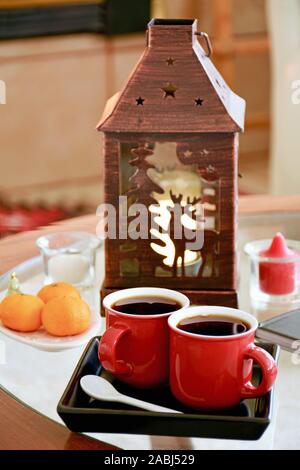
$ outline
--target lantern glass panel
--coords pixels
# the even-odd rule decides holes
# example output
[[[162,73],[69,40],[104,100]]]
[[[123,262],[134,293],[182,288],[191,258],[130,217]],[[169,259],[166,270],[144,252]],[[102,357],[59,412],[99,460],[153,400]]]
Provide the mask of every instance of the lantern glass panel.
[[[123,198],[120,209],[122,217],[126,217],[128,238],[120,243],[120,276],[184,277],[215,278],[219,275],[218,261],[220,226],[220,178],[215,168],[209,165],[208,152],[202,148],[197,149],[197,143],[158,141],[143,141],[120,142],[120,194]],[[198,249],[193,249],[191,242],[196,235],[203,241],[195,245]],[[173,230],[177,222],[177,236]],[[173,214],[179,214],[179,219]],[[173,209],[177,205],[178,211]]]

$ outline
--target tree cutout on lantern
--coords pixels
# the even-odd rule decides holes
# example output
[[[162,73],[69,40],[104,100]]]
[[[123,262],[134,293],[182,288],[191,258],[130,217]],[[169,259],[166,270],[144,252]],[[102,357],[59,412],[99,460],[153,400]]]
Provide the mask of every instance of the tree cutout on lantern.
[[[151,241],[151,224],[152,216],[149,207],[157,204],[156,200],[152,196],[153,192],[161,194],[165,191],[151,179],[148,173],[148,169],[155,169],[154,165],[147,161],[147,157],[153,155],[153,151],[145,145],[140,145],[136,148],[131,149],[131,153],[134,157],[129,160],[129,164],[136,169],[134,173],[129,179],[131,186],[127,192],[128,200],[131,200],[133,204],[142,204],[147,210],[146,214],[139,213],[139,209],[135,210],[130,210],[135,207],[131,204],[128,208],[127,228],[129,239],[132,237],[132,231],[140,233],[141,237],[139,241],[138,259],[136,258],[137,244],[128,241],[120,246],[121,250],[123,245],[133,247],[125,253],[123,249],[124,256],[122,261],[123,265],[132,266],[136,267],[133,274],[138,275],[142,274],[145,275],[153,274],[155,267],[151,261],[151,257],[149,253],[151,249],[150,245]],[[161,262],[159,256],[157,256],[157,263]],[[130,268],[126,271],[130,273]],[[141,218],[146,215],[146,218]]]
[[[128,163],[136,169],[135,173],[129,178],[129,182],[133,184],[132,188],[128,192],[128,196],[132,195],[135,196],[135,201],[144,204],[148,208],[152,204],[156,204],[156,200],[152,196],[152,192],[157,192],[155,193],[161,194],[165,191],[158,185],[149,177],[148,172],[149,169],[155,169],[155,166],[151,163],[147,161],[147,157],[152,156],[154,152],[149,148],[144,145],[137,148],[133,148],[131,151],[134,157]],[[143,192],[139,191],[143,187]]]
[[[179,159],[182,163],[190,164],[198,160],[197,172],[201,181],[201,192],[205,223],[204,236],[204,244],[201,252],[202,262],[198,274],[199,277],[215,277],[219,276],[218,257],[220,250],[219,244],[220,232],[220,178],[217,169],[211,164],[206,164],[211,160],[210,151],[206,149],[191,150],[191,148],[181,144],[178,148],[177,154]]]
[[[208,163],[211,158],[211,152],[205,148],[203,149],[192,150],[184,144],[178,144],[177,155],[180,162],[185,165],[191,165],[197,162],[196,167],[197,167],[196,171],[200,178],[201,186],[202,201],[205,209],[206,225],[209,228],[215,228],[218,226],[219,218],[219,213],[220,179],[217,169],[212,164]]]

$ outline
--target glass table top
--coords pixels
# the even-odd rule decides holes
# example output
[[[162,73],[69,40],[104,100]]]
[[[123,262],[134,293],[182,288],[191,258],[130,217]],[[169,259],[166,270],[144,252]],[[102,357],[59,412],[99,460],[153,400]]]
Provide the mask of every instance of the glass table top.
[[[299,396],[300,384],[300,365],[293,361],[290,353],[282,350],[279,362],[279,373],[275,389],[274,412],[274,419],[261,439],[257,441],[228,441],[212,439],[163,437],[142,435],[107,434],[90,434],[94,437],[124,449],[224,449],[295,449],[300,448],[300,404]],[[0,386],[32,408],[60,423],[60,418],[56,412],[56,406],[83,351],[83,347],[57,352],[49,352],[38,350],[7,337],[0,333]],[[248,289],[249,271],[248,261],[242,249],[247,242],[258,239],[271,238],[276,232],[281,231],[287,238],[300,240],[300,213],[276,213],[241,216],[239,220],[239,250],[240,254],[239,275],[239,305],[241,309],[251,312],[260,319],[270,315],[270,312],[254,310],[251,305]],[[103,271],[103,264],[99,262],[100,278]],[[104,320],[102,319],[101,329],[104,330]]]

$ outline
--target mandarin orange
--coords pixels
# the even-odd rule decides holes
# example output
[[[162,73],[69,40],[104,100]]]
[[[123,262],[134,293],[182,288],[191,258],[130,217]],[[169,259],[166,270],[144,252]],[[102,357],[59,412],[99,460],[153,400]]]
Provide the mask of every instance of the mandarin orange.
[[[41,327],[41,313],[44,306],[44,302],[36,296],[25,294],[11,294],[3,299],[0,305],[0,319],[4,326],[16,331],[25,332],[35,331]]]
[[[80,299],[80,294],[79,292],[75,287],[70,284],[63,282],[56,282],[51,284],[50,284],[43,287],[37,294],[43,301],[46,304],[53,299],[57,297],[66,296],[72,296],[72,297]]]
[[[55,297],[45,305],[42,311],[42,324],[48,333],[55,336],[63,336],[76,335],[82,333],[89,327],[91,314],[89,307],[82,299],[70,296]]]

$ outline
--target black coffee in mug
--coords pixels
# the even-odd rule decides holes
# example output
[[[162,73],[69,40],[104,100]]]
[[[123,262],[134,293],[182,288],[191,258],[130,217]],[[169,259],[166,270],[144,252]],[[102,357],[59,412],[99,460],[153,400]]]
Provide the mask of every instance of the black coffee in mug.
[[[177,326],[180,330],[195,334],[207,336],[230,336],[243,333],[250,329],[250,325],[249,325],[244,321],[240,319],[227,316],[211,315],[188,318],[181,320]]]
[[[178,302],[170,298],[159,296],[142,296],[138,297],[133,297],[121,299],[111,305],[111,308],[119,312],[135,315],[155,315],[173,312],[182,308],[182,305]]]

